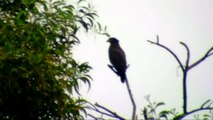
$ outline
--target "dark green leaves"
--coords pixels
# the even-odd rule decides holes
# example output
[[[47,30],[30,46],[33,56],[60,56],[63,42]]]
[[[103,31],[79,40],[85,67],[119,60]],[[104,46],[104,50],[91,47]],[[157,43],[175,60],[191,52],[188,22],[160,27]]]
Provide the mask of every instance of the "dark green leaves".
[[[72,56],[72,47],[80,42],[76,34],[81,27],[85,28],[87,31],[92,28],[95,19],[96,13],[90,13],[88,6],[80,6],[84,11],[80,11],[73,5],[66,5],[66,3],[60,0],[55,0],[50,2],[39,0],[7,0],[5,1],[1,1],[0,6],[0,64],[0,119],[26,119],[30,120],[47,119],[82,119],[81,111],[85,112],[84,107],[86,100],[73,97],[75,93],[79,93],[80,85],[81,82],[90,85],[91,78],[88,74],[91,68],[87,63],[78,63]]]

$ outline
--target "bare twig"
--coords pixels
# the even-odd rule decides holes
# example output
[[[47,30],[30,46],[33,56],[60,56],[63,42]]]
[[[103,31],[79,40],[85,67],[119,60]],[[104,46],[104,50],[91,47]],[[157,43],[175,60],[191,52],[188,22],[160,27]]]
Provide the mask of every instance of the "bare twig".
[[[102,115],[107,116],[113,118],[115,118],[121,120],[126,120],[124,118],[117,114],[118,113],[113,112],[107,108],[97,103],[96,103],[93,105],[92,103],[88,103],[89,105],[88,109],[90,109],[96,112],[101,114]],[[94,115],[89,114],[89,116],[93,118],[98,120],[103,119],[103,118],[92,116]]]
[[[88,114],[88,116],[89,116],[95,120],[105,120],[103,118],[92,116],[94,115]]]
[[[191,111],[184,114],[177,119],[182,119],[191,114],[196,112],[208,110],[213,110],[213,107],[209,107],[205,108],[201,108],[193,110],[191,110]]]
[[[102,109],[106,111],[112,115],[111,117],[118,118],[120,120],[124,120],[124,118],[123,118],[117,114],[118,113],[113,112],[107,108],[102,106],[97,103],[94,105],[97,106],[97,107]]]
[[[209,98],[208,100],[201,105],[201,108],[204,108],[205,105],[211,101]]]
[[[204,103],[201,107],[201,108],[194,110],[193,110],[189,112],[187,110],[187,105],[188,107],[187,102],[187,74],[189,70],[197,65],[203,61],[208,57],[212,55],[213,55],[213,47],[210,48],[203,57],[202,57],[197,61],[194,63],[190,65],[189,66],[190,60],[190,52],[189,48],[185,43],[181,42],[179,43],[182,45],[186,48],[187,53],[187,57],[186,60],[185,65],[184,65],[173,51],[167,47],[161,44],[160,44],[158,35],[157,37],[157,41],[155,42],[148,40],[148,42],[152,43],[150,44],[154,44],[163,48],[167,50],[176,60],[179,64],[183,73],[183,115],[180,115],[180,117],[184,117],[192,113],[203,110],[213,109],[213,108],[209,107],[203,108],[205,107],[202,107],[207,104],[209,101],[209,100]],[[210,106],[212,104],[208,105]]]
[[[154,44],[163,48],[167,50],[167,52],[168,50],[170,54],[171,53],[175,59],[176,59],[182,70],[183,71],[184,71],[184,67],[180,60],[174,52],[167,47],[159,43],[159,39],[158,41],[157,39],[158,42],[154,42],[149,40],[147,41],[150,42],[152,44]]]
[[[187,86],[186,82],[187,78],[186,80],[187,76],[187,70],[185,70],[189,67],[187,65],[185,68],[183,64],[178,57],[172,50],[165,46],[159,43],[159,38],[157,35],[157,42],[155,42],[148,40],[148,42],[151,42],[149,43],[154,44],[163,48],[169,52],[176,60],[181,68],[181,69],[183,73],[183,112],[186,113],[187,113]],[[182,45],[186,48],[187,52],[187,57],[186,64],[187,64],[189,63],[190,53],[189,49],[187,45],[185,43],[181,42]]]
[[[132,120],[136,120],[136,105],[134,100],[133,95],[130,88],[129,84],[128,79],[126,79],[126,83],[129,95],[130,98],[132,103],[133,108],[132,115]]]
[[[130,86],[127,78],[126,77],[126,82],[125,80],[127,88],[131,102],[133,107],[132,116],[132,120],[136,120],[136,106],[135,101],[133,97],[133,94],[132,94]],[[118,75],[117,71],[116,71],[112,65],[108,65],[108,66],[114,73]],[[128,64],[127,69],[129,66]]]
[[[191,65],[190,65],[188,69],[190,70],[192,68],[204,61],[206,58],[211,56],[212,54],[213,56],[213,47],[211,47],[206,53],[206,54],[197,61]]]
[[[155,43],[159,44],[159,36],[157,34],[156,38],[157,36],[157,42]]]
[[[187,105],[188,107],[187,103],[187,99],[188,101],[187,96],[187,78],[188,68],[190,60],[190,51],[188,47],[185,43],[181,42],[179,43],[181,44],[185,47],[187,52],[187,58],[186,59],[185,68],[183,72],[182,70],[183,74],[183,112],[186,113],[187,113]]]
[[[179,43],[181,44],[186,48],[187,52],[187,56],[185,66],[185,70],[189,69],[188,68],[189,63],[190,59],[190,52],[189,48],[185,43],[181,42]]]

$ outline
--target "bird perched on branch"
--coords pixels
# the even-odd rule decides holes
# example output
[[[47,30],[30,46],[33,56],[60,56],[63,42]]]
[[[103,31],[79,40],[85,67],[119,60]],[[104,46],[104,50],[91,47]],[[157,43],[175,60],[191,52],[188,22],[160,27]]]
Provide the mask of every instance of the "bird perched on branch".
[[[113,65],[113,69],[111,65],[111,69],[115,72],[116,72],[117,75],[120,76],[122,84],[123,83],[126,81],[126,71],[127,67],[126,56],[122,48],[120,47],[119,42],[117,39],[112,37],[113,38],[109,38],[109,39],[110,40],[106,41],[110,43],[109,52],[109,59],[112,65]],[[116,71],[113,70],[114,67]]]

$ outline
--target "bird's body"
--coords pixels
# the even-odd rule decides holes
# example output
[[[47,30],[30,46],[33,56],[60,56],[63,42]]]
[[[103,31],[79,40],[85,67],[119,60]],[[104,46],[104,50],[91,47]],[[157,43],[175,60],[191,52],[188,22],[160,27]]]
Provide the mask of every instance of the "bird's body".
[[[109,53],[109,59],[111,63],[116,70],[117,74],[120,76],[122,84],[123,83],[124,83],[126,79],[126,71],[127,67],[126,56],[122,48],[120,47],[119,42],[116,38],[111,38],[107,41],[110,42]]]

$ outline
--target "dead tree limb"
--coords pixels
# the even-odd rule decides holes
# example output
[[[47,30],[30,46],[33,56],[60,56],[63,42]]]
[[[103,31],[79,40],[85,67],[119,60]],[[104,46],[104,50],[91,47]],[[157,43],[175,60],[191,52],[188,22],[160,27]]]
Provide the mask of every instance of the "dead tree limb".
[[[190,62],[190,52],[189,48],[185,43],[181,42],[179,43],[185,47],[187,54],[187,56],[185,64],[181,62],[177,55],[170,49],[167,47],[161,44],[160,45],[159,38],[157,35],[157,41],[155,42],[148,40],[148,42],[150,42],[152,44],[156,45],[165,49],[166,50],[175,58],[179,65],[182,71],[183,75],[183,116],[199,111],[209,109],[213,109],[208,107],[204,108],[200,108],[195,110],[193,110],[189,112],[186,110],[188,110],[187,107],[188,106],[187,103],[187,75],[188,71],[205,60],[207,58],[212,55],[213,55],[213,47],[212,47],[207,51],[203,57],[202,57],[197,61],[190,65],[189,66]]]

